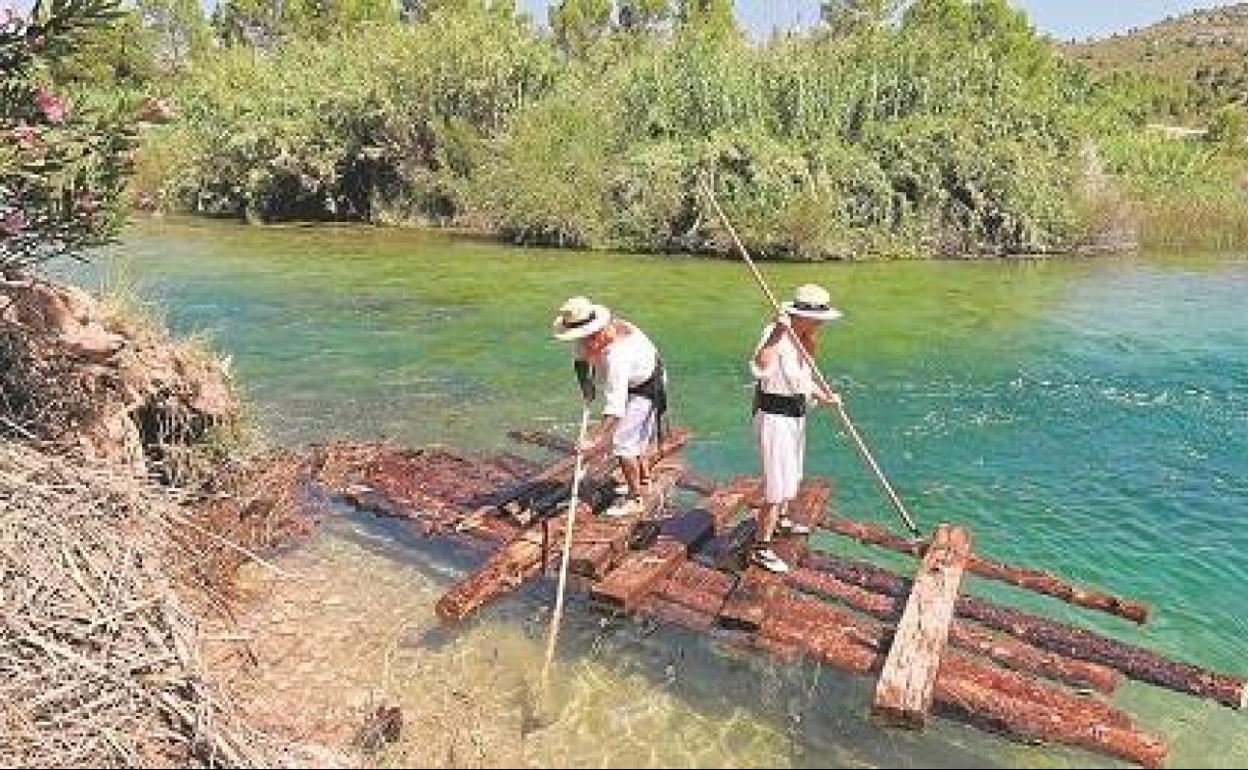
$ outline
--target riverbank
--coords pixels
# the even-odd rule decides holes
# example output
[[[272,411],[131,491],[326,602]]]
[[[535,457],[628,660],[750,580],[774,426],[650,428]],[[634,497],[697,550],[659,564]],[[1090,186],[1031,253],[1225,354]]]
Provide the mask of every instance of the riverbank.
[[[1241,156],[1208,142],[1152,143],[1143,122],[1149,103],[1125,83],[1095,83],[1006,3],[957,2],[904,13],[897,23],[821,27],[751,43],[736,33],[730,9],[720,8],[717,20],[684,18],[629,30],[604,19],[584,50],[540,31],[525,17],[468,3],[402,24],[368,23],[346,35],[284,37],[280,46],[257,48],[233,39],[166,88],[177,107],[169,125],[151,127],[140,150],[134,187],[149,204],[165,210],[228,214],[246,222],[321,219],[465,226],[519,244],[652,253],[729,253],[731,243],[698,189],[703,182],[713,188],[749,247],[765,257],[806,261],[1071,253],[1131,242],[1123,235],[1147,225],[1141,183],[1211,205],[1233,199],[1247,211]],[[1114,189],[1089,195],[1088,147],[1105,154]]]

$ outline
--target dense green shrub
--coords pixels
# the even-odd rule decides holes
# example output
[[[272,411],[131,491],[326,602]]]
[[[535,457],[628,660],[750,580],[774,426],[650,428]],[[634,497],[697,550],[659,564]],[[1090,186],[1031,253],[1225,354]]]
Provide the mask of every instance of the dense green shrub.
[[[1087,235],[1086,211],[1110,209],[1088,201],[1092,172],[1108,171],[1141,196],[1149,185],[1204,184],[1167,164],[1192,161],[1191,148],[1156,149],[1139,158],[1114,143],[1136,141],[1160,91],[1155,84],[1097,81],[1063,59],[1006,0],[915,0],[893,24],[885,14],[749,44],[725,16],[725,3],[682,3],[670,17],[648,0],[611,21],[600,1],[560,5],[555,34],[540,33],[507,2],[449,0],[419,4],[407,23],[360,21],[307,35],[287,30],[260,45],[232,44],[202,60],[174,87],[183,121],[150,135],[139,165],[139,182],[162,204],[259,219],[332,218],[448,223],[488,229],[518,242],[656,251],[724,249],[724,233],[697,189],[709,181],[749,245],[768,256],[815,259],[886,255],[1044,252],[1070,248]],[[1100,148],[1105,169],[1089,166],[1089,148]]]

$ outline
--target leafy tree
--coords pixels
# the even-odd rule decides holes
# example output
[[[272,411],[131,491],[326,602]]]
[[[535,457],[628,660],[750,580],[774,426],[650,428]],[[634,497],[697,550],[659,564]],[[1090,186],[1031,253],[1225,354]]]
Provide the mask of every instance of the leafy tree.
[[[11,12],[0,23],[0,134],[6,139],[0,147],[0,271],[7,272],[33,266],[61,256],[83,257],[88,249],[108,241],[122,223],[122,193],[130,166],[129,155],[134,143],[133,120],[124,110],[100,111],[84,103],[73,103],[55,90],[49,78],[51,65],[74,54],[88,33],[122,17],[116,0],[38,0],[26,19]]]
[[[211,43],[211,29],[200,8],[199,0],[138,0],[137,9],[143,25],[154,39],[155,52],[162,70],[166,72],[176,72],[187,67],[191,61],[204,55]]]
[[[1234,151],[1243,152],[1247,150],[1245,143],[1248,139],[1248,117],[1243,108],[1233,104],[1228,104],[1219,109],[1213,116],[1209,124],[1206,136],[1209,141]]]
[[[363,23],[385,23],[399,20],[401,12],[419,19],[433,8],[430,2],[408,3],[401,9],[395,0],[228,0],[217,8],[213,21],[219,37],[227,43],[243,43],[259,47],[272,47],[284,38],[307,37],[323,40],[351,31]],[[439,0],[438,7],[455,2],[467,5],[471,0]],[[194,0],[162,0],[168,2],[190,2]]]
[[[671,5],[669,0],[619,0],[618,6],[618,25],[623,31],[641,34],[652,34],[656,32],[671,18]]]
[[[563,0],[550,8],[550,25],[561,48],[571,55],[582,55],[610,33],[612,8],[611,0]]]
[[[741,33],[735,18],[733,0],[678,0],[677,17],[683,30],[691,32],[712,39],[740,38]]]
[[[847,35],[857,34],[866,31],[878,29],[888,23],[902,8],[908,4],[907,0],[826,0],[820,7],[822,21],[836,34]]]

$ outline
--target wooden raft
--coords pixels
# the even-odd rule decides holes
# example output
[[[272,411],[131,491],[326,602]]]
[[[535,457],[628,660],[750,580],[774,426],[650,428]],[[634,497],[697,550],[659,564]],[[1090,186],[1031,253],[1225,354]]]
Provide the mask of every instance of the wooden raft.
[[[1073,625],[960,594],[964,571],[1003,581],[1079,606],[1142,622],[1149,616],[1144,604],[1071,583],[1047,572],[1000,563],[971,551],[971,533],[954,525],[940,525],[931,540],[911,540],[828,512],[832,487],[819,479],[804,483],[788,514],[800,522],[921,559],[913,580],[873,565],[810,549],[806,537],[780,537],[773,548],[795,569],[782,577],[741,563],[753,533],[751,510],[759,480],[741,477],[719,487],[687,471],[677,455],[689,438],[687,431],[672,431],[653,458],[656,483],[641,519],[622,520],[599,515],[614,499],[613,461],[602,456],[590,458],[574,536],[572,570],[595,603],[615,611],[634,612],[715,636],[736,646],[785,659],[808,656],[848,672],[879,677],[871,713],[880,723],[920,729],[937,713],[1020,740],[1058,742],[1150,767],[1161,767],[1168,752],[1163,740],[1139,729],[1132,718],[1108,701],[1123,676],[1242,709],[1247,691],[1243,677],[1212,672]],[[438,603],[438,615],[450,622],[461,621],[492,600],[557,569],[572,464],[566,456],[544,467],[517,457],[469,458],[445,449],[416,451],[392,449],[339,475],[334,485],[350,501],[381,514],[410,518],[424,533],[476,544],[487,552],[481,567],[454,585]],[[531,431],[515,437],[565,455],[570,445],[565,439]],[[677,511],[667,502],[677,486],[703,493],[700,505]]]

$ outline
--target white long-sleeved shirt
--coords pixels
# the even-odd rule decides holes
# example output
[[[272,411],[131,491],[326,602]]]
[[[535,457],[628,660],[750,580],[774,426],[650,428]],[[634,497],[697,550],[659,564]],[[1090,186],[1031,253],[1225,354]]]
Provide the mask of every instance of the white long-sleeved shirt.
[[[622,418],[625,414],[629,387],[642,384],[654,374],[658,356],[656,347],[642,331],[631,324],[627,324],[628,333],[621,336],[608,345],[599,358],[591,358],[586,355],[582,346],[578,345],[575,354],[578,359],[587,360],[594,366],[603,382],[604,406],[602,415]]]
[[[815,390],[814,379],[810,368],[806,363],[791,334],[785,333],[773,349],[775,354],[768,368],[760,367],[755,360],[758,352],[770,337],[775,326],[774,322],[765,328],[758,344],[749,362],[751,374],[765,392],[781,395],[797,395],[810,396]]]

